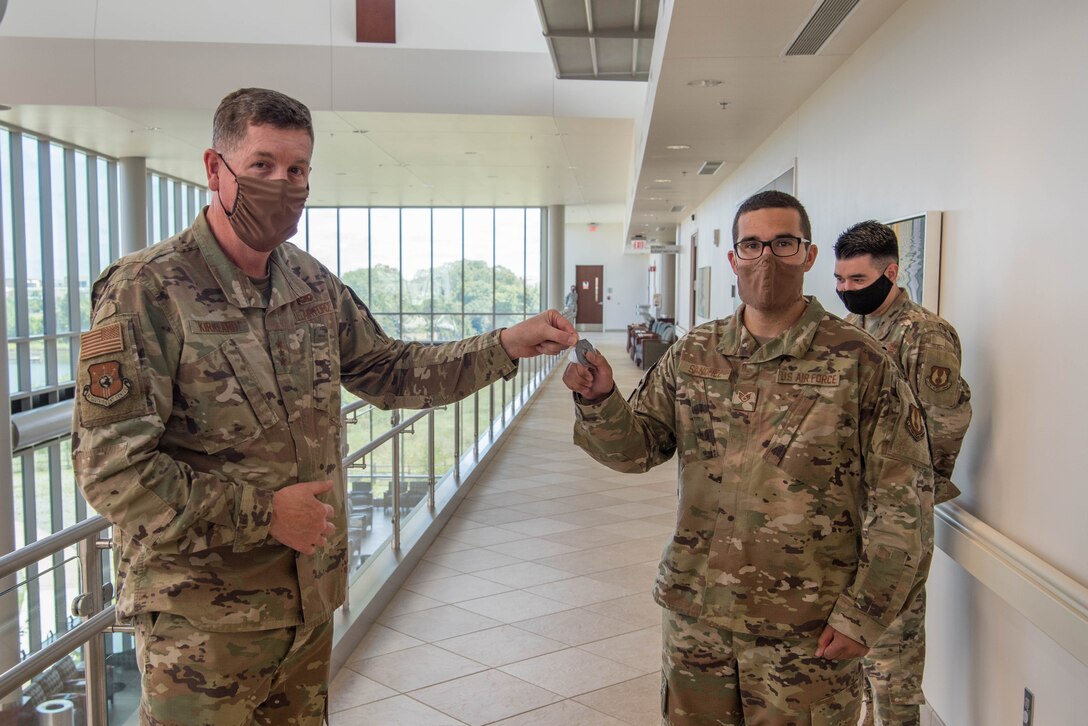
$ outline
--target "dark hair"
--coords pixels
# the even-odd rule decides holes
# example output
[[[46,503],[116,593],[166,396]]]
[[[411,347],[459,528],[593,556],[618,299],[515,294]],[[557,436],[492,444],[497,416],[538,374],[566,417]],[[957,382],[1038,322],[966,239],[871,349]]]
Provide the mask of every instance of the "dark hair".
[[[307,131],[312,143],[314,135],[310,111],[304,104],[280,92],[259,88],[243,88],[228,94],[220,103],[214,115],[212,145],[219,153],[231,150],[245,138],[249,125],[269,125],[284,129],[302,129]]]
[[[738,241],[738,235],[739,219],[742,214],[768,208],[783,208],[796,210],[800,215],[802,234],[804,238],[811,241],[812,237],[811,224],[807,212],[802,204],[794,197],[786,193],[774,190],[770,190],[757,193],[746,200],[739,206],[733,221],[732,236],[734,244]]]
[[[895,233],[890,227],[875,220],[868,220],[856,224],[841,233],[834,247],[835,259],[848,259],[863,255],[870,254],[875,262],[898,263],[899,257],[898,243]]]

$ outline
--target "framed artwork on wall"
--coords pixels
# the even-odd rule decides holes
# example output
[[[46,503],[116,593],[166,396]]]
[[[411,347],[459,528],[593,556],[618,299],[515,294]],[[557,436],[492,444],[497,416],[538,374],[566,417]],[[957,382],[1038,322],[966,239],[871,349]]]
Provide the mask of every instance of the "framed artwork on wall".
[[[939,314],[941,238],[942,215],[941,211],[930,211],[886,222],[894,231],[898,239],[900,262],[899,285],[908,290],[912,299],[931,311]]]
[[[697,313],[699,317],[706,319],[710,319],[711,266],[706,266],[698,269],[697,284]]]

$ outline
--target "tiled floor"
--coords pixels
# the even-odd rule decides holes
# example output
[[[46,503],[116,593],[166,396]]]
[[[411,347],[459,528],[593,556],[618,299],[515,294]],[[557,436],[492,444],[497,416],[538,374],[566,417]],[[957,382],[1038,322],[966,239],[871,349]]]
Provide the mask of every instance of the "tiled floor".
[[[410,578],[333,681],[330,710],[332,726],[363,724],[422,726],[456,724],[518,726],[655,726],[659,725],[660,611],[649,595],[660,553],[673,524],[677,470],[667,464],[646,475],[621,475],[594,462],[571,443],[573,404],[557,373],[548,382]],[[641,374],[624,354],[621,334],[588,334],[614,364],[621,392],[631,391]]]

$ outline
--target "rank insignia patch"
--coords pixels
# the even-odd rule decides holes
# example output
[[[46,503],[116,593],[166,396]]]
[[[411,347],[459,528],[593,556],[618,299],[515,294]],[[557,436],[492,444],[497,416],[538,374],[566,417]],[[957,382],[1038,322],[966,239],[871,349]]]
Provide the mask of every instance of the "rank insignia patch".
[[[743,391],[735,390],[733,394],[733,398],[732,402],[734,407],[742,411],[746,411],[750,412],[755,411],[756,404],[758,395],[758,391]]]
[[[906,420],[906,428],[909,434],[916,440],[921,440],[926,434],[924,415],[920,408],[910,403],[908,414]]]
[[[87,401],[97,406],[108,407],[112,406],[129,395],[132,385],[130,380],[122,376],[120,361],[112,360],[90,365],[88,369],[89,383],[83,387],[82,394]]]
[[[935,391],[940,392],[948,389],[952,384],[952,377],[950,368],[940,366],[932,366],[928,375],[925,380],[927,385]]]

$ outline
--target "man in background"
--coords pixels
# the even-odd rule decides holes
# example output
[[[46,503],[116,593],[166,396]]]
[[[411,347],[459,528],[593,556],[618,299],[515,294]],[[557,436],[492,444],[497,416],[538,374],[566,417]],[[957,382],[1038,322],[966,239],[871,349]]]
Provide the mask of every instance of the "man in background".
[[[652,595],[663,609],[662,717],[672,726],[767,724],[857,724],[863,693],[860,659],[901,610],[911,589],[926,576],[921,524],[931,518],[932,476],[922,414],[896,366],[872,338],[824,311],[817,299],[803,296],[803,276],[817,259],[807,212],[793,196],[774,191],[757,194],[740,205],[733,222],[733,248],[728,255],[743,303],[733,316],[698,326],[663,354],[626,402],[614,388],[611,367],[601,354],[588,353],[589,366],[569,364],[563,381],[576,395],[575,443],[600,462],[617,471],[642,472],[680,455],[679,508],[675,531],[666,546]]]
[[[950,478],[971,418],[970,389],[961,375],[961,345],[956,331],[948,322],[911,300],[907,290],[896,285],[899,273],[899,245],[893,229],[871,219],[854,225],[840,235],[835,246],[835,275],[837,292],[850,313],[847,320],[873,335],[897,361],[925,414],[935,479],[935,503],[947,502],[960,494]],[[910,600],[908,606],[864,660],[867,683],[867,723],[877,722],[889,726],[914,726],[920,724],[920,706],[924,701],[922,684],[925,655],[925,590],[920,587]],[[932,549],[932,521],[927,529]]]
[[[516,359],[569,348],[578,339],[570,324],[553,310],[501,331],[429,347],[388,338],[355,293],[308,253],[284,242],[294,234],[308,196],[314,136],[310,112],[302,103],[275,91],[251,88],[228,94],[214,114],[212,146],[202,154],[212,201],[181,234],[113,263],[93,285],[91,327],[81,338],[73,444],[75,475],[88,503],[112,522],[119,580],[118,616],[135,621],[137,657],[142,679],[141,724],[295,724],[317,726],[326,715],[333,612],[344,602],[348,561],[341,449],[341,385],[382,409],[440,407],[517,371]]]

